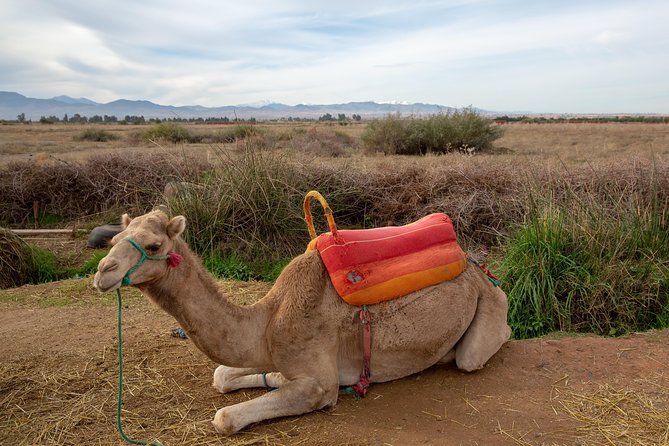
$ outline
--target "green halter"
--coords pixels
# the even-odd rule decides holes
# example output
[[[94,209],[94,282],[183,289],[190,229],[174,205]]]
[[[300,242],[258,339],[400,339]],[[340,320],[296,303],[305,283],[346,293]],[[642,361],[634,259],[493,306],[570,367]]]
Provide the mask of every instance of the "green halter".
[[[166,260],[170,259],[170,255],[154,256],[148,255],[142,247],[130,238],[123,239],[127,241],[141,253],[141,256],[138,262],[132,267],[128,270],[122,280],[122,285],[126,286],[131,284],[130,274],[134,272],[147,260]]]

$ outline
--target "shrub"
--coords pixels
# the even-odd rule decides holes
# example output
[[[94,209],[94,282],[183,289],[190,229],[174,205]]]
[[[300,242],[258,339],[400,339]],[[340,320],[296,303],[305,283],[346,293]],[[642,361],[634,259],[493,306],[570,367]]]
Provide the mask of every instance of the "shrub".
[[[87,129],[83,131],[78,135],[74,139],[78,141],[106,142],[118,139],[118,136],[110,132],[103,129],[95,128]]]
[[[204,132],[197,134],[191,134],[187,142],[195,143],[199,142],[206,143],[233,143],[237,141],[244,140],[253,136],[258,136],[261,132],[254,126],[246,124],[233,125],[222,130],[218,130],[214,132]]]
[[[407,144],[407,122],[401,118],[399,114],[389,114],[386,118],[370,122],[362,135],[362,141],[370,151],[380,151],[386,154],[398,154],[404,151]]]
[[[63,275],[58,270],[56,256],[51,252],[29,245],[9,230],[0,228],[0,288],[5,288],[19,286],[29,283],[42,283],[60,279]]]
[[[75,268],[69,268],[65,270],[64,275],[68,277],[80,277],[89,275],[94,273],[97,271],[97,267],[99,263],[108,253],[108,249],[101,249],[95,251],[88,260],[85,261],[82,265]]]
[[[16,287],[29,283],[35,284],[44,283],[71,277],[81,277],[95,272],[100,259],[106,255],[107,251],[98,251],[80,267],[72,268],[64,268],[58,264],[58,257],[53,253],[33,245],[28,244],[9,230],[0,228],[0,288]]]
[[[174,123],[161,123],[145,130],[141,133],[142,139],[153,141],[162,140],[174,143],[188,141],[191,139],[191,133],[184,127]]]
[[[384,119],[371,122],[362,136],[363,141],[369,150],[379,150],[387,154],[422,155],[430,153],[446,153],[456,151],[470,154],[475,152],[486,151],[492,149],[492,142],[500,137],[502,133],[502,128],[494,124],[492,120],[486,119],[470,109],[435,115],[425,118],[415,118],[404,120],[398,115],[390,115]]]

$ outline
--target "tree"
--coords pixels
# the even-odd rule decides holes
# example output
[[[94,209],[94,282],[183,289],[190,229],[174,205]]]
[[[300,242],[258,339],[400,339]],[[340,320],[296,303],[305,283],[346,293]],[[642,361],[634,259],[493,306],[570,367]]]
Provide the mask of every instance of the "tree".
[[[43,124],[53,124],[60,121],[61,120],[57,117],[53,115],[46,117],[45,116],[41,116],[39,122]]]
[[[25,122],[25,113],[19,113],[21,114],[17,115],[17,121],[22,123]]]

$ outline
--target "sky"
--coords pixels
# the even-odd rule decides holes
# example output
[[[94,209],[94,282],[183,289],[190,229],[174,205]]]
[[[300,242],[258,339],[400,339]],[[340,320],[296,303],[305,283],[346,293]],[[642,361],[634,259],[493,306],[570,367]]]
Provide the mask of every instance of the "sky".
[[[0,89],[42,99],[64,94],[106,103],[118,99],[147,100],[164,105],[192,105],[215,106],[275,102],[293,105],[301,103],[326,104],[360,101],[426,103],[458,107],[471,106],[493,111],[525,111],[543,113],[669,113],[669,0],[580,0],[543,1],[539,0],[351,1],[318,2],[302,0],[277,1],[125,0],[1,0],[0,5]]]

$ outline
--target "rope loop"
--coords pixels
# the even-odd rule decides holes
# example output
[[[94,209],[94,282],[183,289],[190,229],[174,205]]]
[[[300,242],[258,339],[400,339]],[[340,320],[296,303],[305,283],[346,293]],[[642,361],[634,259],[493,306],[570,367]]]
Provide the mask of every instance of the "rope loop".
[[[324,210],[325,217],[327,221],[330,231],[333,236],[337,237],[337,228],[334,220],[332,211],[324,197],[319,192],[312,190],[306,194],[303,204],[305,220],[312,240],[317,237],[313,222],[310,205],[311,198],[316,198],[320,203]]]

